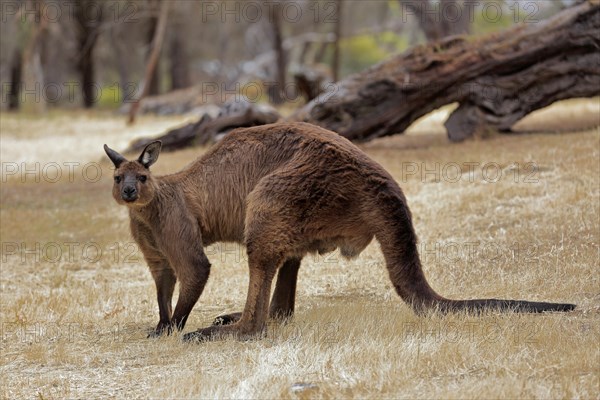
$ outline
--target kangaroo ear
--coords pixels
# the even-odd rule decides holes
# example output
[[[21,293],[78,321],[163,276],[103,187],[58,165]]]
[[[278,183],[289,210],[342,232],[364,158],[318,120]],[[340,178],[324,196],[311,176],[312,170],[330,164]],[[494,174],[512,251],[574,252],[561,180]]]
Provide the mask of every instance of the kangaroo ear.
[[[148,168],[157,161],[161,149],[162,143],[161,141],[154,141],[146,146],[137,160],[146,168]]]
[[[119,168],[119,167],[126,159],[120,154],[114,150],[109,148],[105,143],[104,145],[104,149],[106,153],[115,166],[115,168]]]

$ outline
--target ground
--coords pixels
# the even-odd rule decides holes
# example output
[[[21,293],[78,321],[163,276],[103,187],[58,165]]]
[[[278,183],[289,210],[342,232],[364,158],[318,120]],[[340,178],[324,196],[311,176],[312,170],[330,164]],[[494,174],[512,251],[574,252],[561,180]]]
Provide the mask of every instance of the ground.
[[[132,138],[160,132],[185,118],[143,117],[133,129],[124,125],[124,117],[104,113],[56,112],[41,118],[3,113],[0,119],[2,171],[0,198],[2,258],[0,278],[1,291],[0,394],[2,398],[307,398],[375,397],[380,398],[598,398],[600,394],[600,287],[599,283],[600,205],[600,131],[596,128],[565,133],[539,132],[566,127],[576,121],[598,121],[600,109],[597,100],[566,102],[524,121],[520,127],[536,134],[502,136],[456,144],[447,143],[440,126],[445,110],[418,123],[409,134],[378,140],[361,147],[391,172],[404,190],[411,206],[426,275],[437,292],[452,298],[513,298],[577,303],[577,310],[567,314],[525,315],[495,313],[415,316],[392,290],[377,243],[372,243],[358,259],[348,262],[337,254],[306,257],[300,272],[295,320],[285,325],[270,323],[266,339],[242,342],[231,340],[192,345],[182,343],[180,335],[147,340],[145,336],[159,322],[153,280],[129,234],[127,212],[111,199],[112,170],[103,153],[103,142],[121,150]],[[185,333],[210,323],[218,314],[242,310],[246,294],[247,272],[244,249],[230,244],[207,248],[213,267],[206,290],[190,316]],[[207,150],[196,148],[162,155],[153,169],[159,174],[177,171]]]

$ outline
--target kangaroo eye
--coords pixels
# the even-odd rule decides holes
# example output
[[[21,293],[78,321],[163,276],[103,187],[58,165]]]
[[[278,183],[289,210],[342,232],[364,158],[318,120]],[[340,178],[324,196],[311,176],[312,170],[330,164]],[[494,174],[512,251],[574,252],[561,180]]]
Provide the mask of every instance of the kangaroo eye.
[[[114,180],[116,183],[120,183],[121,181],[121,177],[119,176],[114,176]]]
[[[147,176],[143,175],[142,175],[138,177],[139,181],[143,183],[147,180]]]

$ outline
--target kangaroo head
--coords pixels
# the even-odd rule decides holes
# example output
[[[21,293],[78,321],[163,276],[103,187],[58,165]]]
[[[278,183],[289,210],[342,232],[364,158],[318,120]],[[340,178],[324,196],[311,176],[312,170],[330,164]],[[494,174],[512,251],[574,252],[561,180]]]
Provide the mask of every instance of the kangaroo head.
[[[157,189],[156,182],[148,168],[157,161],[161,147],[161,141],[154,141],[146,146],[137,160],[129,161],[116,151],[111,149],[105,144],[104,150],[115,166],[114,177],[113,196],[118,203],[133,207],[141,207],[150,203],[153,199]]]

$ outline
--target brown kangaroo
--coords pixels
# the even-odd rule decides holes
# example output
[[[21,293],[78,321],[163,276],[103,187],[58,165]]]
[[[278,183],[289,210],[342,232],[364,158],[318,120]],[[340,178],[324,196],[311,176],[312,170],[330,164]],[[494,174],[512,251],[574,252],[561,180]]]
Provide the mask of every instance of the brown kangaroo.
[[[268,317],[283,318],[293,315],[297,275],[302,257],[311,252],[325,253],[340,247],[343,257],[356,257],[376,237],[381,246],[391,281],[400,297],[418,314],[434,308],[442,312],[465,310],[476,311],[489,309],[523,312],[568,311],[575,309],[574,304],[551,303],[493,299],[457,300],[446,299],[435,292],[426,281],[417,250],[417,240],[405,196],[390,174],[349,141],[335,133],[306,123],[280,123],[233,130],[206,154],[180,172],[158,177],[151,174],[148,168],[158,159],[161,142],[150,143],[136,161],[129,161],[105,145],[105,151],[115,165],[113,195],[117,202],[129,208],[132,234],[142,250],[156,283],[160,320],[153,335],[183,328],[208,279],[210,264],[202,248],[220,240],[246,244],[249,264],[249,285],[244,312],[224,316],[211,326],[185,335],[185,340],[203,340],[226,334],[248,337],[262,332]],[[178,279],[181,290],[175,310],[171,312],[173,289]],[[270,287],[277,272],[277,281],[269,308]]]

